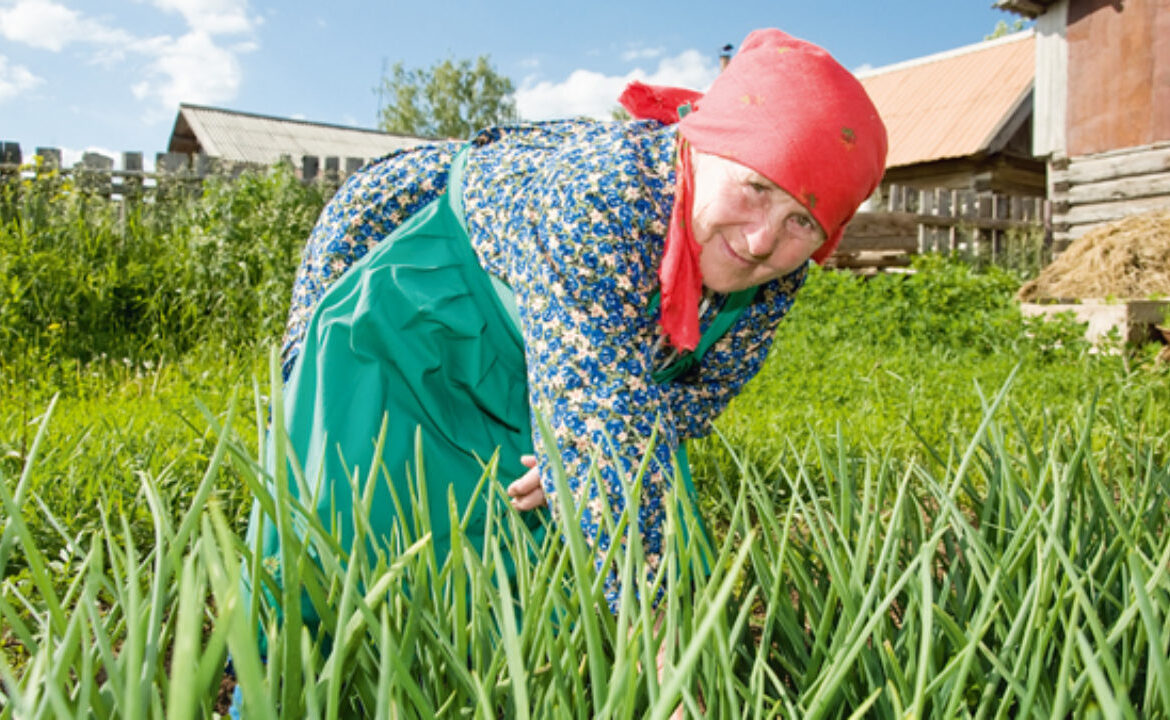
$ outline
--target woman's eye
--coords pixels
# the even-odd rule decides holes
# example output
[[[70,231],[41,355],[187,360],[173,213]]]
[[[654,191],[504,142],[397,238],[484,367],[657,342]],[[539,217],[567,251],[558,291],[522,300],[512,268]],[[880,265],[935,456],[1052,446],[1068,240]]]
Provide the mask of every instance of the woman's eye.
[[[769,187],[763,183],[758,181],[749,181],[749,187],[754,191],[758,193],[766,193],[769,189]]]
[[[789,216],[789,221],[795,225],[799,232],[803,234],[819,234],[819,228],[813,219],[807,215],[801,214],[794,214]]]

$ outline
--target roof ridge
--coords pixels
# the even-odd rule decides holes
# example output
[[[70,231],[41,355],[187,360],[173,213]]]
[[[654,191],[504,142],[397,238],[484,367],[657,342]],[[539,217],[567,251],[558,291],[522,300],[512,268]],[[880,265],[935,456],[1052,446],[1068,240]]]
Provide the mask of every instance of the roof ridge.
[[[429,140],[430,138],[399,133],[393,133],[382,130],[295,118],[285,117],[253,112],[243,111],[185,102],[179,103],[180,113],[184,110],[209,111],[230,115],[288,123],[295,123],[308,126],[338,129],[349,131],[371,133],[384,136]]]
[[[1035,34],[1032,28],[990,40],[986,40],[936,53],[854,73],[858,79],[864,79],[956,57],[1031,38]]]

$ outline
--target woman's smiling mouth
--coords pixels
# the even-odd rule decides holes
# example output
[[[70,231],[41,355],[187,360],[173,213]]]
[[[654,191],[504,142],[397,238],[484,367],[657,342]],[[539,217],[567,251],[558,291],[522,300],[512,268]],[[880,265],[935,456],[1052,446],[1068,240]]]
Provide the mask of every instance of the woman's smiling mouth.
[[[753,268],[758,264],[755,260],[748,258],[736,251],[723,234],[719,234],[719,239],[724,251],[732,260],[746,268]]]

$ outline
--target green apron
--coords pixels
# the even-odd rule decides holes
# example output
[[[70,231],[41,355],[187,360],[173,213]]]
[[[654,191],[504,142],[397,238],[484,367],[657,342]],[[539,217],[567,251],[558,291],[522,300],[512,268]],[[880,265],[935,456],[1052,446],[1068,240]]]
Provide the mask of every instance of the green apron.
[[[381,462],[408,517],[413,482],[427,493],[434,554],[441,566],[450,551],[449,489],[461,513],[466,513],[487,461],[498,451],[497,481],[506,485],[525,473],[519,456],[533,453],[523,344],[511,290],[482,269],[467,236],[462,207],[462,173],[467,147],[453,160],[446,192],[411,217],[349,269],[324,293],[309,321],[302,350],[284,389],[284,421],[290,444],[305,473],[306,485],[317,498],[316,510],[328,528],[334,518],[343,549],[351,547],[354,529],[351,477],[366,478],[374,458],[376,440],[386,419]],[[736,319],[755,290],[733,297],[702,339],[699,350],[654,377],[663,383],[686,371]],[[396,520],[412,528],[413,517],[400,518],[383,477],[375,487],[369,523],[373,537],[388,546]],[[249,533],[261,532],[265,558],[279,558],[276,528],[255,509]],[[482,494],[470,510],[468,538],[482,551],[487,507]],[[548,510],[544,508],[522,514],[538,543],[544,538]],[[695,496],[684,447],[680,445],[678,458],[686,491]],[[416,468],[416,432],[420,435],[423,469]],[[305,602],[306,621],[316,620]],[[295,483],[290,482],[290,494],[297,496]]]

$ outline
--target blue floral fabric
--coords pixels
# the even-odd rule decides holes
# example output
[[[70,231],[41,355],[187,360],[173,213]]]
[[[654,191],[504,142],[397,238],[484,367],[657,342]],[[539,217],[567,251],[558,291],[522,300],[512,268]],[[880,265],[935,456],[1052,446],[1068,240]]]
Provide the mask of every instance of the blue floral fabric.
[[[672,459],[681,440],[708,435],[712,422],[763,364],[777,325],[805,278],[806,266],[761,287],[754,301],[692,371],[661,385],[650,377],[666,356],[652,303],[658,288],[657,270],[673,201],[676,140],[674,128],[653,122],[608,123],[565,121],[489,129],[475,137],[464,175],[464,204],[469,237],[483,267],[510,285],[516,296],[526,355],[530,407],[547,421],[578,506],[585,505],[581,524],[601,561],[613,541],[603,530],[604,513],[624,510],[625,488],[647,458],[636,525],[651,574],[658,569],[666,514],[664,501],[673,479]],[[324,211],[308,242],[296,281],[282,355],[286,377],[295,363],[313,306],[333,281],[406,218],[446,189],[448,165],[461,144],[447,141],[399,152],[378,160],[350,177]],[[555,511],[555,493],[538,426],[533,431],[545,493]],[[716,315],[723,298],[714,295],[700,322],[705,328]],[[617,602],[620,590],[615,576],[606,589],[611,607]],[[605,487],[603,497],[592,476]]]

